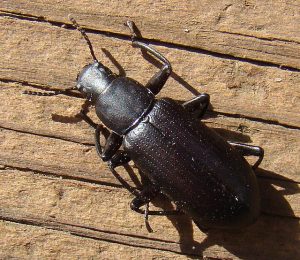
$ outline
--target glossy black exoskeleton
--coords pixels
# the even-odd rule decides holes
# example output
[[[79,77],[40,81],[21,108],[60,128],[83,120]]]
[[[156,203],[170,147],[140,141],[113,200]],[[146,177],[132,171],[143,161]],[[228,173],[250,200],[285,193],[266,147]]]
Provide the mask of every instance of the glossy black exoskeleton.
[[[108,161],[111,171],[128,190],[135,195],[131,205],[131,209],[146,215],[164,215],[182,212],[190,216],[200,229],[219,228],[238,228],[251,224],[258,217],[260,209],[259,191],[254,170],[260,163],[263,157],[263,149],[259,147],[226,141],[198,120],[204,114],[209,103],[209,98],[208,94],[202,94],[181,105],[169,98],[156,99],[155,95],[159,93],[172,71],[169,61],[149,45],[136,40],[132,22],[126,22],[132,33],[132,45],[148,52],[161,61],[163,65],[159,72],[150,79],[145,87],[130,78],[117,76],[96,59],[90,42],[83,30],[79,26],[71,17],[72,22],[82,33],[89,45],[94,62],[84,67],[77,80],[77,88],[83,93],[95,104],[97,114],[101,122],[112,131],[103,149],[100,145],[100,139],[101,127],[92,122],[90,118],[83,114],[84,119],[96,128],[96,145],[98,153],[104,161]],[[139,190],[131,186],[115,171],[115,167],[128,163],[131,159],[150,181],[148,185]],[[177,209],[173,211],[149,211],[148,203],[161,192],[176,204]],[[242,156],[252,155],[260,157],[252,168]],[[122,144],[124,151],[118,151]],[[146,204],[146,210],[141,209]]]

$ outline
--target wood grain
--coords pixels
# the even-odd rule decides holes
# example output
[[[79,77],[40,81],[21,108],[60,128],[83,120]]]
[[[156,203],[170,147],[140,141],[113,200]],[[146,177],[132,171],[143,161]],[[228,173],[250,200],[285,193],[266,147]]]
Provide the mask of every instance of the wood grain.
[[[0,9],[1,11],[40,17],[46,20],[63,23],[68,23],[67,17],[70,12],[77,18],[83,26],[100,31],[129,34],[122,24],[129,19],[134,20],[146,38],[193,47],[244,59],[263,61],[300,69],[299,55],[300,41],[299,27],[300,19],[299,1],[276,0],[269,3],[262,1],[239,1],[235,0],[207,1],[184,1],[160,2],[139,0],[133,1],[112,1],[108,4],[104,1],[48,1],[42,0],[31,2],[3,0]]]

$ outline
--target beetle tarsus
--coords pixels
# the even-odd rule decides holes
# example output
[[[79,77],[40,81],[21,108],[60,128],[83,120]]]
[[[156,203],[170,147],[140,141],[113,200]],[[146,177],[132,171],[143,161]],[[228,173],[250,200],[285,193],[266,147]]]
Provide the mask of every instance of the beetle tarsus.
[[[153,230],[150,225],[149,220],[149,203],[150,202],[146,203],[145,208],[145,212],[144,216],[145,220],[145,225],[148,232],[151,233],[153,232]]]
[[[136,27],[133,21],[127,20],[129,21],[126,21],[125,25],[130,29],[131,35],[131,40],[134,41],[135,41],[135,40],[137,37],[137,35],[135,31],[136,31]]]

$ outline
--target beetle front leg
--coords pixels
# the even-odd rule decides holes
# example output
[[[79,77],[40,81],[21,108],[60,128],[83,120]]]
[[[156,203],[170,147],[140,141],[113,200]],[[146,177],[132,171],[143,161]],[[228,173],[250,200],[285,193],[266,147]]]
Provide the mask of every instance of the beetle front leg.
[[[100,143],[100,137],[103,127],[94,123],[90,117],[88,117],[84,111],[81,111],[81,115],[84,120],[91,126],[96,129],[95,132],[95,144],[97,153],[103,161],[108,161],[109,167],[113,174],[119,181],[128,191],[136,196],[139,194],[134,187],[130,186],[115,170],[116,167],[123,165],[127,163],[131,160],[126,152],[122,152],[116,153],[120,147],[122,143],[123,137],[120,136],[112,132],[107,139],[106,143],[103,150]]]
[[[123,137],[113,132],[111,132],[107,139],[104,147],[102,151],[102,149],[100,143],[100,139],[101,127],[97,127],[96,132],[95,130],[96,148],[98,154],[104,162],[109,161],[114,156],[121,146],[122,145]]]
[[[172,68],[170,62],[160,53],[152,47],[142,42],[136,40],[136,35],[134,31],[134,23],[131,21],[127,21],[126,25],[128,26],[131,32],[132,36],[132,46],[134,47],[138,47],[148,52],[158,59],[163,63],[163,67],[150,79],[146,85],[146,88],[150,89],[150,90],[154,95],[158,94],[171,74],[172,72]]]
[[[84,120],[86,122],[92,127],[96,129],[95,132],[95,140],[96,150],[99,156],[103,161],[107,161],[111,159],[121,146],[123,139],[123,137],[113,132],[111,132],[107,139],[106,143],[103,149],[103,151],[100,142],[100,136],[102,129],[103,131],[103,126],[97,124],[88,116],[86,114],[82,109],[80,113],[81,116]]]
[[[255,171],[262,161],[264,156],[264,149],[258,146],[249,145],[241,143],[232,142],[228,141],[229,144],[231,145],[240,152],[241,152],[242,156],[256,156],[260,157],[258,159],[252,167]]]
[[[204,93],[199,95],[194,98],[183,103],[182,105],[185,109],[191,113],[197,118],[202,118],[202,117],[205,113],[206,112],[210,101],[210,97],[208,94]]]

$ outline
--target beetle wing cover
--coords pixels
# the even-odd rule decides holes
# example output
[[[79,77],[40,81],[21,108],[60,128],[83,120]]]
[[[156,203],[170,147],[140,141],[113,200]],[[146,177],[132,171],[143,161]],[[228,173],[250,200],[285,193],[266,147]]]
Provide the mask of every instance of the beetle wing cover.
[[[213,131],[197,121],[179,105],[175,101],[168,99],[157,100],[147,118],[125,136],[124,146],[137,166],[171,199],[181,208],[205,226],[215,221],[215,225],[224,225],[224,221],[228,224],[233,217],[244,216],[257,198],[257,191],[249,190],[252,186],[256,187],[255,178],[251,169],[242,157],[225,141]]]

